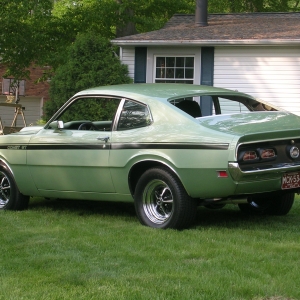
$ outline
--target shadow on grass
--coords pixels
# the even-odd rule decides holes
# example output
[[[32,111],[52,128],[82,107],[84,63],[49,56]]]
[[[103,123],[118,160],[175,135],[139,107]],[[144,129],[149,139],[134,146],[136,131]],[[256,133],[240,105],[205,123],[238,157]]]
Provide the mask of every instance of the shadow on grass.
[[[212,210],[202,207],[198,207],[196,220],[194,224],[191,228],[195,229],[199,228],[208,227],[235,228],[245,228],[270,225],[277,226],[290,226],[296,222],[298,224],[300,220],[300,216],[296,213],[291,213],[285,216],[253,215],[248,215],[240,212],[237,206],[233,205],[228,205],[224,208],[219,210]],[[48,200],[41,198],[33,198],[30,202],[29,209],[45,211],[58,211],[62,213],[66,212],[81,216],[92,215],[101,215],[131,218],[134,223],[137,219],[133,203],[94,201],[66,200]]]
[[[81,216],[86,215],[99,215],[122,216],[135,217],[135,211],[133,203],[114,202],[98,201],[67,200],[57,199],[52,199],[34,198],[30,200],[29,209],[38,210],[46,210],[66,212],[70,212]]]
[[[236,228],[263,227],[269,226],[278,227],[289,227],[296,223],[300,222],[300,216],[292,211],[288,214],[283,216],[275,216],[264,214],[246,214],[241,212],[237,206],[233,205],[229,205],[224,208],[219,210],[211,210],[203,208],[198,208],[196,221],[195,223],[195,227],[212,227],[231,228],[229,229]]]

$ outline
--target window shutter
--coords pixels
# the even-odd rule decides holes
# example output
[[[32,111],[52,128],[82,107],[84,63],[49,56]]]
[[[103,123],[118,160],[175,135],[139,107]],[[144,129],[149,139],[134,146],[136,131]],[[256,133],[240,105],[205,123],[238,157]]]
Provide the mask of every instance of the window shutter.
[[[201,84],[204,85],[213,86],[214,74],[214,47],[202,47],[201,52]],[[205,95],[200,99],[200,103],[202,114],[203,116],[210,115],[212,114],[212,110],[213,106],[212,101],[206,101],[209,99],[205,99]]]
[[[147,47],[136,47],[135,50],[135,58],[134,77],[134,83],[146,83],[146,74],[147,54]]]

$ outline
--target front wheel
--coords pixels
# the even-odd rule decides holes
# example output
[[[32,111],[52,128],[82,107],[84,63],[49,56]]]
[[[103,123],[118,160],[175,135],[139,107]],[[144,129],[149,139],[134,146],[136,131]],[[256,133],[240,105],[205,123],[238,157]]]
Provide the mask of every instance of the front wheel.
[[[138,218],[142,224],[151,227],[164,229],[168,228],[181,229],[189,227],[194,222],[197,208],[197,204],[195,200],[189,197],[177,176],[176,176],[168,170],[163,168],[152,168],[145,172],[138,181],[135,193],[135,207]]]
[[[12,174],[8,168],[4,165],[0,164],[0,210],[23,210],[27,208],[28,206],[29,201],[29,197],[27,196],[22,195],[19,191],[15,182]]]

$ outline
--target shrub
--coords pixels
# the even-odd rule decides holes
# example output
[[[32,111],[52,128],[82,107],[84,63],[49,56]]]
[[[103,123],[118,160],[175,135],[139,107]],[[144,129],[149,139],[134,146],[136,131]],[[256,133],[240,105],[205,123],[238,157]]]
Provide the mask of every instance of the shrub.
[[[119,59],[115,54],[114,49],[110,41],[93,33],[85,33],[78,36],[74,44],[70,47],[66,56],[66,62],[57,69],[54,76],[51,81],[49,93],[50,95],[50,100],[46,102],[44,109],[45,120],[47,120],[72,96],[81,90],[97,86],[111,85],[115,84],[130,83],[131,79],[128,75],[128,70],[127,66],[122,64]]]

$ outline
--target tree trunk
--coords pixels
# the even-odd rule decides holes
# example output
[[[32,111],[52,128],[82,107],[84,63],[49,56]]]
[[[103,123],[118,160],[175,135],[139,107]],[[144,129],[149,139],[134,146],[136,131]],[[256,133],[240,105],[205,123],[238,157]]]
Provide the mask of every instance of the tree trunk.
[[[129,7],[125,7],[125,8],[121,14],[120,10],[121,12],[121,8],[118,13],[119,15],[119,19],[120,21],[116,29],[116,37],[120,37],[132,35],[137,33],[137,31],[135,27],[135,25],[132,20],[134,15],[134,13],[133,9]],[[122,0],[116,0],[120,7],[123,3]]]
[[[246,0],[245,3],[245,7],[247,11],[254,12],[262,12],[264,8],[264,1],[262,0]]]
[[[236,11],[235,0],[229,0],[229,6],[230,12],[235,13]]]

